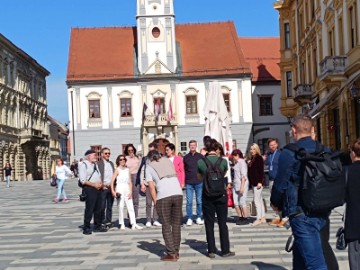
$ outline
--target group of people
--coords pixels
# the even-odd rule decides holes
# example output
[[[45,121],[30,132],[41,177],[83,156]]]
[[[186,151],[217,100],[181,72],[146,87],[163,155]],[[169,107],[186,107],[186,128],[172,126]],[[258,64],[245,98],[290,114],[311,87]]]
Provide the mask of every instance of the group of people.
[[[139,193],[146,197],[146,227],[161,226],[167,253],[160,259],[166,261],[178,261],[179,255],[183,209],[183,189],[185,189],[187,226],[191,226],[194,222],[200,225],[205,224],[206,239],[208,246],[208,257],[214,258],[217,253],[214,234],[214,224],[216,220],[219,226],[221,255],[225,257],[236,255],[230,248],[229,235],[227,226],[228,206],[228,196],[226,190],[231,188],[236,212],[238,216],[236,225],[245,225],[250,223],[248,210],[247,195],[249,189],[253,188],[256,211],[256,219],[250,224],[254,227],[266,222],[264,201],[262,194],[265,183],[264,165],[268,168],[269,185],[271,196],[271,205],[278,216],[268,223],[280,227],[289,222],[294,238],[293,269],[339,269],[335,256],[329,242],[329,212],[319,215],[308,212],[299,198],[299,185],[294,184],[293,178],[300,179],[302,174],[301,162],[295,154],[286,148],[280,150],[277,138],[268,139],[268,154],[262,155],[259,146],[255,143],[250,146],[248,158],[238,149],[233,150],[229,158],[225,155],[222,145],[212,138],[204,136],[204,148],[197,152],[198,145],[195,140],[189,141],[189,153],[182,157],[175,154],[175,146],[171,144],[166,145],[164,155],[158,152],[156,143],[149,144],[149,154],[141,159],[137,156],[135,147],[130,143],[125,147],[124,154],[117,157],[115,166],[110,160],[110,148],[101,149],[101,160],[97,162],[97,154],[92,150],[86,151],[84,160],[79,166],[79,178],[86,196],[83,231],[84,234],[91,234],[90,223],[94,216],[94,231],[104,232],[112,226],[112,208],[115,199],[119,206],[119,229],[125,229],[123,209],[126,204],[132,229],[143,229],[137,223],[139,208]],[[353,161],[347,168],[347,178],[345,236],[349,246],[349,260],[351,269],[360,269],[360,243],[360,219],[357,214],[360,207],[360,201],[357,195],[360,185],[357,180],[360,172],[360,138],[351,147],[350,153]],[[301,114],[292,120],[292,133],[296,144],[310,154],[315,151],[317,145],[311,117]],[[208,196],[204,190],[204,184],[209,167],[209,161],[213,166],[218,165],[223,177],[224,192],[217,196]],[[196,214],[193,216],[193,204],[194,194],[196,203]]]

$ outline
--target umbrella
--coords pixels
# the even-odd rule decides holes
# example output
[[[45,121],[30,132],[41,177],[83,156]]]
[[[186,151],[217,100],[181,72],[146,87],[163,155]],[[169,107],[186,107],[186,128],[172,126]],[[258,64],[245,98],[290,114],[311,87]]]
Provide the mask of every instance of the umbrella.
[[[232,139],[230,127],[230,120],[225,102],[222,95],[219,82],[215,81],[209,83],[209,91],[204,108],[205,124],[205,134],[216,140],[223,145],[225,154],[230,154],[232,150]]]

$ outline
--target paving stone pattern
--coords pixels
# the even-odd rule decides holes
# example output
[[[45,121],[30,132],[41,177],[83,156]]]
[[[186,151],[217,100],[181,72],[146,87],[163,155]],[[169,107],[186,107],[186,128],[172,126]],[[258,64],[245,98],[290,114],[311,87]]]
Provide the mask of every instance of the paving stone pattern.
[[[169,270],[184,269],[195,270],[202,269],[227,270],[234,269],[251,270],[255,269],[266,270],[276,270],[291,269],[291,255],[284,251],[284,245],[291,231],[282,228],[278,228],[263,224],[257,227],[245,226],[237,226],[234,222],[235,211],[230,208],[228,224],[230,236],[231,250],[237,253],[235,257],[223,258],[217,255],[215,259],[206,258],[206,244],[205,229],[203,225],[183,226],[180,258],[178,262],[162,262],[159,258],[165,249],[160,227],[152,227],[134,231],[129,228],[121,232],[116,226],[105,233],[96,233],[86,236],[82,234],[81,226],[83,220],[84,204],[78,200],[79,189],[75,179],[68,179],[64,185],[70,202],[56,204],[52,202],[57,189],[49,186],[49,181],[12,182],[10,188],[6,188],[5,182],[0,182],[0,269],[12,270],[17,269],[25,270],[42,269],[109,269],[154,270],[165,269]],[[341,208],[333,212],[331,219],[331,244],[334,248],[336,230],[341,224],[341,217],[337,212],[343,213]],[[341,270],[348,269],[347,251],[335,251],[338,259]],[[139,224],[145,223],[145,198],[141,196]],[[117,226],[118,212],[115,203],[113,220]],[[268,202],[269,192],[266,188],[263,195]],[[268,220],[272,219],[274,213],[269,210],[267,215]],[[218,228],[216,224],[215,229],[219,249]],[[249,192],[248,201],[252,201],[252,192]],[[185,216],[185,195],[184,197],[183,212]]]

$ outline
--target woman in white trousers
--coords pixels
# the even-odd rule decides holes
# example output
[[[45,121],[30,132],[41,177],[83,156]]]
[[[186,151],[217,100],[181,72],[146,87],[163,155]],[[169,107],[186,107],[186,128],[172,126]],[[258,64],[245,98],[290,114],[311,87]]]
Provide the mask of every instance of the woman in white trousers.
[[[137,225],[136,223],[134,207],[132,197],[132,183],[129,169],[126,166],[126,159],[124,155],[119,155],[116,160],[117,169],[114,172],[112,179],[111,184],[112,195],[117,198],[119,209],[119,224],[121,230],[125,230],[124,215],[124,205],[126,205],[127,210],[129,214],[130,222],[132,229],[142,229],[142,227]]]

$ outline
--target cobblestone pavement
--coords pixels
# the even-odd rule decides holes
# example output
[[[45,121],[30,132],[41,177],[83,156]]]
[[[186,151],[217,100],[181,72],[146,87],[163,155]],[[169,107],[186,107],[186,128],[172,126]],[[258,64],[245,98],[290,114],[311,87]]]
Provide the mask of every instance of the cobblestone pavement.
[[[79,189],[74,178],[65,182],[65,188],[70,202],[56,204],[52,202],[57,189],[50,187],[49,181],[17,182],[12,182],[10,188],[5,188],[5,182],[0,182],[0,269],[20,269],[24,270],[37,269],[113,269],[152,270],[167,269],[171,270],[180,269],[217,269],[221,270],[240,269],[280,270],[291,268],[291,255],[284,251],[284,246],[290,232],[283,228],[278,228],[263,224],[257,227],[245,226],[238,226],[232,221],[236,211],[230,210],[228,224],[230,236],[231,250],[236,252],[236,257],[223,258],[218,255],[214,260],[206,257],[206,245],[205,230],[203,225],[183,226],[179,262],[163,262],[158,259],[164,252],[164,244],[160,228],[156,227],[146,228],[140,231],[127,230],[121,231],[117,228],[113,228],[105,233],[94,233],[85,237],[79,227],[82,225],[84,204],[78,200]],[[341,224],[341,218],[339,214],[334,212],[331,218],[331,244],[334,248],[335,234],[337,229]],[[336,251],[341,270],[348,270],[347,251]],[[145,217],[145,199],[141,196],[140,207],[141,205],[140,217]],[[115,204],[113,220],[117,223],[118,213]],[[273,216],[273,212],[268,212],[266,217],[270,220]],[[269,193],[266,189],[265,196],[268,202]],[[139,223],[144,223],[146,219],[138,219]],[[249,192],[249,202],[253,192]],[[218,234],[217,226],[215,226],[217,238]]]

